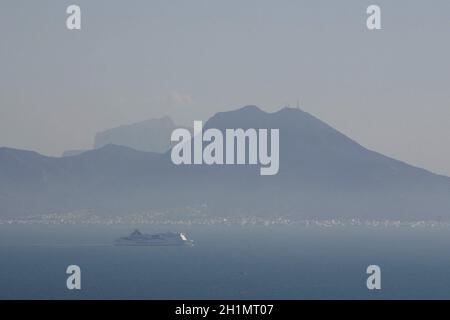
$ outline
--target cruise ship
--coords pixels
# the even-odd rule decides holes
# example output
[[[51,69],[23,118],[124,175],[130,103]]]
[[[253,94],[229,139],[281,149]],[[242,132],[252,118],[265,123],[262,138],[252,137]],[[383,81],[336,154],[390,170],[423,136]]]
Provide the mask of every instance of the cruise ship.
[[[136,229],[129,236],[120,238],[115,241],[115,245],[126,246],[178,246],[193,245],[193,241],[188,239],[184,233],[176,233],[170,232],[154,234],[144,234]]]

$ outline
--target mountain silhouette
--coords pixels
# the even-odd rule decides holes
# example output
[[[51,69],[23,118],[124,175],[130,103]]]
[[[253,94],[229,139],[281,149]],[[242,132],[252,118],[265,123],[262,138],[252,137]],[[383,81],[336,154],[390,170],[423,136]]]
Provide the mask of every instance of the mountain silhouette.
[[[171,144],[170,137],[173,130],[177,128],[177,127],[171,118],[166,116],[158,119],[150,119],[136,123],[113,128],[100,132],[95,135],[94,148],[101,148],[109,144],[113,144],[117,145],[126,146],[140,151],[157,152],[161,153],[165,152],[171,148]]]
[[[205,128],[230,129],[237,128],[280,129],[280,172],[273,176],[259,176],[259,165],[172,165],[169,151],[162,154],[138,151],[127,147],[110,145],[72,157],[60,158],[45,157],[34,152],[4,148],[0,148],[0,215],[8,215],[93,209],[100,213],[123,213],[154,209],[161,209],[206,203],[210,214],[230,215],[243,214],[267,216],[285,215],[310,218],[424,219],[450,218],[450,178],[432,173],[367,149],[313,116],[298,109],[285,108],[273,113],[267,113],[254,106],[247,106],[233,111],[217,113],[205,123]]]

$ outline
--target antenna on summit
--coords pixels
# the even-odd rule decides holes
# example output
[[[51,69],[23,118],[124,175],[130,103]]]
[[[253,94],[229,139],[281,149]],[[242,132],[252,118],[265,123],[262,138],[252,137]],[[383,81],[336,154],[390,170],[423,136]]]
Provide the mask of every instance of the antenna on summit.
[[[300,109],[300,101],[301,100],[297,99],[297,106],[296,104],[297,109]]]

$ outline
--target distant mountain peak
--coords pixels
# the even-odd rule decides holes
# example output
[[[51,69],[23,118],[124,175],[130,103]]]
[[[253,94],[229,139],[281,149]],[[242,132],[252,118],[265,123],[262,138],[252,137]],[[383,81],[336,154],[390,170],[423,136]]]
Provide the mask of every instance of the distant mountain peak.
[[[247,105],[237,110],[244,111],[254,111],[265,112],[257,106],[255,105]]]
[[[275,114],[281,115],[286,114],[300,116],[308,116],[317,120],[321,121],[307,112],[297,107],[283,107],[276,111],[272,112],[267,112],[256,105],[247,105],[233,110],[221,112],[216,113],[214,116],[218,116],[226,114],[250,114],[273,115],[277,115]]]
[[[100,148],[109,144],[126,146],[134,149],[142,151],[163,153],[170,149],[171,145],[170,136],[173,130],[177,127],[171,118],[167,116],[163,116],[165,117],[149,119],[139,122],[127,125],[123,125],[100,132],[96,134],[95,139],[94,148]]]
[[[274,113],[281,113],[304,114],[310,114],[298,107],[284,107]]]

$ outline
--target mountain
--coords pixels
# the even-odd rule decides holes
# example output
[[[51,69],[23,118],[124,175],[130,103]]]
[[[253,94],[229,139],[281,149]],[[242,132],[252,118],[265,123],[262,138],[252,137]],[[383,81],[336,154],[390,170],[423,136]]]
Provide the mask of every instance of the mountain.
[[[410,217],[450,216],[450,179],[407,164],[366,149],[357,143],[311,115],[298,109],[286,108],[271,114],[265,113],[252,105],[237,111],[218,114],[209,120],[205,127],[226,128],[230,126],[245,128],[280,128],[280,173],[272,177],[261,177],[252,175],[257,182],[251,184],[259,189],[251,200],[244,203],[262,202],[266,211],[284,209],[295,214],[329,216],[367,216],[391,218],[395,217],[406,218]],[[231,173],[227,176],[238,182],[239,177],[232,177]],[[269,199],[261,199],[261,195],[265,195]]]
[[[128,125],[124,125],[101,132],[97,133],[95,137],[94,148],[100,148],[110,144],[126,146],[141,151],[158,152],[160,153],[165,152],[171,148],[170,136],[173,130],[177,127],[170,117],[163,117],[158,119],[150,119],[141,122]]]
[[[31,213],[43,213],[75,210],[82,208],[92,208],[107,211],[111,209],[122,210],[126,209],[120,203],[127,203],[128,188],[134,185],[139,186],[139,180],[142,172],[150,173],[158,166],[152,166],[160,154],[138,151],[122,146],[108,145],[100,149],[85,152],[77,156],[58,158],[44,156],[34,152],[5,148],[0,148],[0,215],[21,215]]]
[[[298,109],[286,108],[274,113],[267,113],[254,106],[247,106],[234,111],[217,113],[205,123],[205,128],[216,128],[223,131],[227,128],[278,128],[280,133],[280,169],[278,174],[273,176],[259,176],[259,165],[231,166],[184,165],[178,166],[172,164],[169,151],[161,154],[138,151],[130,148],[111,145],[68,158],[50,158],[28,151],[0,148],[0,215],[14,215],[35,212],[64,211],[89,208],[101,212],[133,212],[150,209],[169,208],[206,203],[211,214],[289,215],[308,218],[350,218],[354,217],[376,219],[450,219],[450,178],[432,173],[367,149],[311,115]]]

